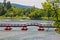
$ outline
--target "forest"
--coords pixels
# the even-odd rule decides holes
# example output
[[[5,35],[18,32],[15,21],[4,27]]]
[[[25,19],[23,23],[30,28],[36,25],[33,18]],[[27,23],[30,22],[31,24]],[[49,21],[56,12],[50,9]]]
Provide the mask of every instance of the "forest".
[[[13,18],[18,19],[22,19],[35,20],[56,20],[54,21],[58,20],[59,22],[60,18],[60,9],[59,5],[56,4],[51,2],[46,1],[46,2],[41,3],[43,8],[44,9],[35,8],[37,7],[33,6],[30,8],[18,8],[12,5],[11,5],[10,1],[6,2],[3,2],[3,4],[0,4],[0,18],[10,18],[15,19]],[[56,2],[58,2],[57,0]]]

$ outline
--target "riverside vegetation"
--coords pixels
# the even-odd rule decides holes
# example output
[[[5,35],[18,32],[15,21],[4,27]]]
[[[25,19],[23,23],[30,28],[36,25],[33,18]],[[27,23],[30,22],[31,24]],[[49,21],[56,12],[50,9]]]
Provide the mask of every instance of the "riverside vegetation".
[[[60,9],[59,5],[56,4],[51,2],[46,1],[46,2],[41,3],[43,8],[44,9],[35,8],[34,6],[30,8],[18,8],[12,5],[11,5],[10,1],[6,2],[3,2],[3,4],[0,4],[0,19],[3,18],[8,18],[15,19],[13,18],[17,19],[21,19],[34,20],[54,20],[56,22],[54,23],[58,28],[59,26],[59,33],[60,31]],[[57,2],[59,1],[54,1]]]

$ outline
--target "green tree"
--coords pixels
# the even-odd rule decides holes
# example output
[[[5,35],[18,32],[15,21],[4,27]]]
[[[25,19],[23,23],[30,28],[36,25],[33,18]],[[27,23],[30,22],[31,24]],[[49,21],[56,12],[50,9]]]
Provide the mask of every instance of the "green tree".
[[[15,7],[12,7],[11,10],[12,11],[14,15],[13,14],[14,17],[18,15],[20,15],[19,9]]]
[[[0,8],[0,16],[1,16],[5,15],[6,11],[4,7],[2,5]]]
[[[6,5],[7,10],[8,9],[11,9],[11,4],[9,0]]]
[[[6,0],[4,0],[3,5],[5,8],[6,4]]]
[[[43,11],[43,10],[35,8],[34,9],[34,10],[30,12],[29,17],[32,19],[38,20],[41,19]]]
[[[51,16],[51,15],[52,3],[50,2],[46,2],[42,3],[42,5],[47,15],[48,19],[49,20]]]
[[[57,4],[54,4],[59,1],[54,1],[53,3],[52,1],[54,12],[55,10],[55,14],[54,14],[57,20],[56,20],[58,23],[58,11],[57,13],[58,8],[59,8]]]

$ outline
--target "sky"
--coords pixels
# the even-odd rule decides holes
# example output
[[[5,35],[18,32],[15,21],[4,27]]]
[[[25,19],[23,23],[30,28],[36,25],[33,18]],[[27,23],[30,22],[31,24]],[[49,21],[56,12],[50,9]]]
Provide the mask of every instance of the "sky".
[[[45,0],[8,0],[6,1],[11,1],[9,2],[19,4],[29,6],[34,6],[38,8],[42,8],[42,7],[41,3],[47,1]],[[3,0],[0,0],[0,2],[3,2]]]

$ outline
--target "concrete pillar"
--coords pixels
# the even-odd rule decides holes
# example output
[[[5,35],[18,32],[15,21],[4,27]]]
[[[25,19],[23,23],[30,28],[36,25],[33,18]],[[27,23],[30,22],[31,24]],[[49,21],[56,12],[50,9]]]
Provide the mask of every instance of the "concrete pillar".
[[[43,27],[39,27],[38,30],[39,31],[44,31],[44,28]]]
[[[28,30],[27,25],[23,25],[21,29],[22,30],[27,31]]]
[[[9,26],[6,26],[4,30],[9,31],[13,29]]]
[[[44,29],[42,25],[39,25],[38,27],[38,31],[44,31]]]

